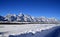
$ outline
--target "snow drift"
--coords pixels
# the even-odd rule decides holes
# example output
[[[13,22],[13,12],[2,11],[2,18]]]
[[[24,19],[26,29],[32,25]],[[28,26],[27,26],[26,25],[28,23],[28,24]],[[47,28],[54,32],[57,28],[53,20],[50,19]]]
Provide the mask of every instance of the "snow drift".
[[[57,27],[54,27],[50,29],[44,30],[40,32],[36,32],[35,34],[31,32],[29,33],[22,34],[18,35],[9,35],[9,37],[60,37],[60,26],[55,26]]]

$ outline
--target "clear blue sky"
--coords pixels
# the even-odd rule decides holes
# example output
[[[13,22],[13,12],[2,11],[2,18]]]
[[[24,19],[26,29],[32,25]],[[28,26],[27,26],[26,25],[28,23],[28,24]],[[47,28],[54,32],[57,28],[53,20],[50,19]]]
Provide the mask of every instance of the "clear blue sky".
[[[15,14],[19,14],[21,12],[25,14],[28,14],[32,16],[38,17],[42,16],[51,17],[57,17],[55,18],[60,19],[60,0],[0,0],[0,15],[2,15],[3,16],[9,14],[7,13]]]

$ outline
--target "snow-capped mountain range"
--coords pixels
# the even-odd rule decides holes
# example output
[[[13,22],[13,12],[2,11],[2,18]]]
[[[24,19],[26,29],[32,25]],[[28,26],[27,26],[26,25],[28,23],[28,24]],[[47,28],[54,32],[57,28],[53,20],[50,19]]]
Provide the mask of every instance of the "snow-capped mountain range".
[[[52,18],[40,17],[39,18],[33,17],[32,16],[21,13],[19,15],[11,14],[9,14],[5,16],[0,16],[0,22],[29,22],[33,23],[31,22],[38,23],[60,23],[60,21],[54,18]]]

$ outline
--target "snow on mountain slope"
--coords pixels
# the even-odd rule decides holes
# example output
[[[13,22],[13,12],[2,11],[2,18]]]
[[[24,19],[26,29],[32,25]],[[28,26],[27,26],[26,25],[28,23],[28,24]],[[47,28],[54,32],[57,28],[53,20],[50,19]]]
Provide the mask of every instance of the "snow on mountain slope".
[[[24,20],[27,22],[32,22],[33,21],[31,16],[29,15],[24,15]]]
[[[24,14],[23,13],[19,13],[21,14],[17,15],[17,21],[22,22],[24,22]]]
[[[13,22],[11,21],[16,21],[17,18],[15,14],[9,14],[5,17],[8,21]]]
[[[0,21],[4,21],[5,17],[1,16],[0,17]]]

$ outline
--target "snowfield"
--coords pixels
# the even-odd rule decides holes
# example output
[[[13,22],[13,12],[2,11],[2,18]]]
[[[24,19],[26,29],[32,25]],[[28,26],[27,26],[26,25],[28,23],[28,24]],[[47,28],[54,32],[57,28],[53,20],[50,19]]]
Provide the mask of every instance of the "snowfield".
[[[3,34],[4,37],[8,37],[10,35],[17,35],[27,33],[32,32],[34,35],[37,31],[40,32],[43,30],[46,30],[56,26],[60,26],[60,24],[25,24],[23,25],[0,25],[0,33],[3,32],[4,36]],[[2,37],[2,36],[1,34],[0,37]]]

